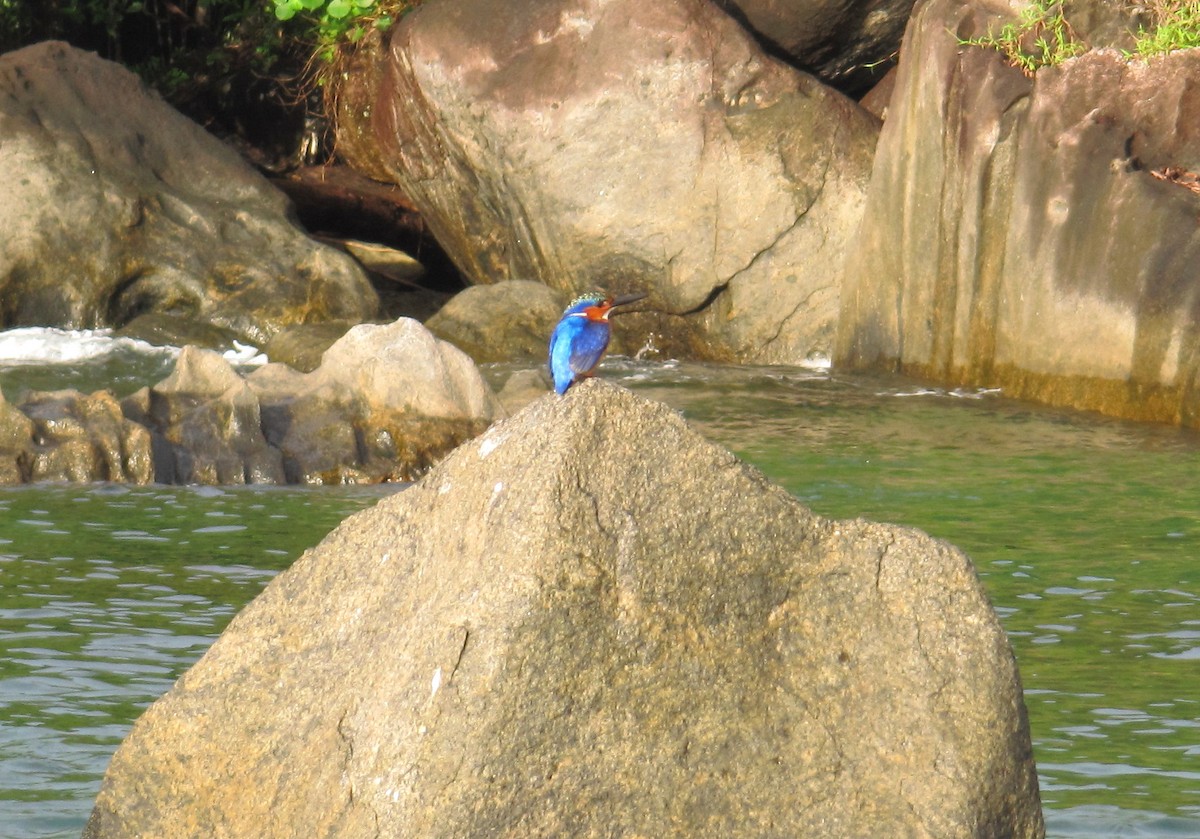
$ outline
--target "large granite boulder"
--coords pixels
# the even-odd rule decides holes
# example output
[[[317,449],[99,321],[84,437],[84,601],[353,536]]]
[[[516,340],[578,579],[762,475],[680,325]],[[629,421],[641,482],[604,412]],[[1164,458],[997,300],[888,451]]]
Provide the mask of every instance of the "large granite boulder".
[[[831,347],[837,313],[840,263],[859,221],[879,122],[852,101],[765,54],[745,29],[707,0],[669,0],[651,4],[630,0],[538,0],[515,5],[494,0],[428,2],[403,18],[380,49],[365,49],[338,91],[339,150],[353,165],[374,177],[401,185],[420,210],[441,245],[474,284],[533,278],[570,295],[598,288],[648,290],[652,308],[693,321],[706,338],[696,353],[709,358],[789,363]]]
[[[880,143],[859,242],[847,262],[835,363],[844,368],[896,369],[945,383],[999,386],[1009,395],[1132,418],[1200,425],[1200,306],[1200,236],[1196,175],[1200,170],[1200,51],[1175,52],[1148,62],[1127,59],[1115,50],[1094,50],[1028,78],[993,50],[961,45],[960,40],[996,30],[1014,14],[1004,5],[931,0],[912,19]],[[1091,22],[1095,32],[1123,32],[1119,20]],[[1105,4],[1091,4],[1090,11],[1098,16]]]
[[[120,326],[147,312],[165,312],[212,323],[255,343],[263,342],[284,325],[337,319],[358,322],[375,315],[379,300],[363,272],[350,258],[307,237],[290,218],[290,202],[229,148],[165,104],[126,69],[61,43],[47,42],[0,56],[0,226],[5,231],[0,247],[0,325],[53,325],[69,327]]]
[[[270,584],[232,623],[201,660],[140,718],[111,761],[85,837],[423,837],[794,836],[1038,837],[1044,830],[1019,678],[1009,645],[968,558],[954,548],[908,528],[817,517],[755,470],[699,437],[675,412],[600,380],[588,380],[563,397],[549,395],[450,455],[415,486],[350,519]]]

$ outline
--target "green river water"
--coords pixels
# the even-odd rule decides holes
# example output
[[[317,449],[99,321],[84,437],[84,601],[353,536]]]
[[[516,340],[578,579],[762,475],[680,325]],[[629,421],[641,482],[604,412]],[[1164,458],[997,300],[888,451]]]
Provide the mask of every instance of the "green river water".
[[[1050,837],[1200,837],[1200,435],[1175,429],[1143,426],[1031,407],[990,392],[943,392],[892,379],[866,379],[800,370],[638,364],[608,361],[605,376],[681,410],[702,433],[753,463],[819,513],[838,517],[861,516],[916,526],[959,545],[971,555],[1013,642],[1025,687]],[[235,613],[278,572],[343,518],[396,488],[274,489],[83,486],[43,486],[0,491],[0,838],[79,836],[109,757],[136,716],[202,653]],[[10,396],[24,380],[44,387],[54,374],[31,370],[1,379]]]

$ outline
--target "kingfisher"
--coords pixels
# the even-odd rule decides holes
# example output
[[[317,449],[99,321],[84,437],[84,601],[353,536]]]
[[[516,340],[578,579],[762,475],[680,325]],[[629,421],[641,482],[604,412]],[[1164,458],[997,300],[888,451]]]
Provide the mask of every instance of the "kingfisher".
[[[613,308],[635,302],[648,296],[643,291],[614,297],[597,292],[583,295],[571,301],[552,333],[549,344],[549,365],[556,392],[562,396],[575,381],[589,376],[602,358],[609,343],[611,329],[608,319]]]

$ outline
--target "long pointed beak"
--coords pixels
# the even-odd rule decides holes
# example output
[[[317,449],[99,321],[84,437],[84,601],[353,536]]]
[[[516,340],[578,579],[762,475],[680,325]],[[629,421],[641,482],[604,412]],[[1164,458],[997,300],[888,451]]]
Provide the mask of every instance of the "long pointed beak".
[[[610,306],[614,307],[629,304],[643,299],[647,297],[649,293],[643,292],[634,292],[614,297]]]

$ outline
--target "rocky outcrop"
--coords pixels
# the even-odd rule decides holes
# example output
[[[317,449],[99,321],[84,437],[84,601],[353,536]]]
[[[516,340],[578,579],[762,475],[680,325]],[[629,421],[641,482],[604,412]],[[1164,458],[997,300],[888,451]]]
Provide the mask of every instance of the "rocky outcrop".
[[[1200,76],[1200,52],[1184,50],[1146,62],[1127,59],[1113,50],[1095,50],[1026,78],[993,50],[961,46],[959,39],[999,30],[1006,8],[932,0],[913,17],[880,143],[860,239],[847,264],[835,363],[843,368],[895,369],[945,383],[999,386],[1009,395],[1131,418],[1200,425],[1200,305],[1199,191],[1188,187],[1187,173],[1200,172],[1200,106],[1194,93]]]
[[[350,519],[271,583],[234,621],[200,661],[142,715],[111,761],[85,835],[89,839],[144,836],[292,837],[910,836],[1035,837],[1043,833],[1036,777],[1016,667],[1005,635],[967,558],[953,547],[906,528],[817,517],[753,469],[697,436],[673,410],[592,379],[562,397],[550,395],[456,451],[415,486]]]
[[[88,395],[72,390],[30,393],[19,405],[10,404],[0,392],[0,487],[32,482],[79,482],[106,481],[146,484],[154,479],[151,436],[146,428],[126,418],[118,401],[109,393],[103,391]]]
[[[198,484],[276,484],[286,482],[280,451],[268,446],[263,430],[262,410],[259,400],[246,381],[222,356],[213,351],[187,347],[181,353],[172,374],[155,386],[144,389],[125,400],[126,411],[139,423],[153,430],[155,446],[155,479],[161,483]]]
[[[493,0],[422,5],[395,27],[383,49],[364,50],[339,92],[339,152],[371,176],[399,184],[414,201],[444,249],[475,284],[530,278],[570,294],[600,289],[639,288],[650,292],[652,309],[687,318],[705,338],[697,353],[707,358],[791,363],[831,346],[838,305],[838,267],[860,217],[878,122],[849,99],[766,55],[744,30],[707,0],[548,2],[526,7],[520,14]]]
[[[468,357],[411,320],[402,319],[390,325],[357,325],[328,349],[318,369],[308,374],[274,363],[243,377],[218,352],[185,346],[168,378],[119,402],[105,390],[86,396],[75,391],[29,394],[16,406],[0,400],[0,485],[47,481],[201,484],[370,483],[413,480],[459,444],[483,431],[504,410]]]
[[[483,431],[503,410],[468,356],[434,336],[415,320],[401,319],[388,326],[358,325],[325,352],[320,368],[305,376],[279,365],[270,365],[249,377],[270,415],[268,439],[283,452],[289,481],[310,483],[411,480],[463,441]]]
[[[378,298],[360,268],[348,257],[311,239],[290,220],[290,202],[227,147],[157,98],[128,70],[60,43],[47,42],[0,56],[0,226],[6,232],[0,245],[0,326],[45,325],[72,327],[120,326],[147,312],[163,312],[210,323],[259,345],[284,325],[341,319],[359,322],[376,314]]]

